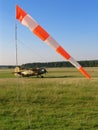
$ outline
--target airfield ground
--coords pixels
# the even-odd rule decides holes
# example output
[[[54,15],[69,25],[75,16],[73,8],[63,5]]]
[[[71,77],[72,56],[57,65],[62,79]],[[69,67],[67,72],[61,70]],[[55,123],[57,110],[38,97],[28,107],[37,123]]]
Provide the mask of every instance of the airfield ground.
[[[45,76],[45,78],[38,78],[34,77],[24,78],[16,78],[13,74],[14,69],[0,69],[0,130],[98,130],[98,67],[94,68],[94,67],[90,68],[85,68],[89,73],[89,74],[93,77],[89,80],[84,77],[74,68],[47,68],[48,72]]]

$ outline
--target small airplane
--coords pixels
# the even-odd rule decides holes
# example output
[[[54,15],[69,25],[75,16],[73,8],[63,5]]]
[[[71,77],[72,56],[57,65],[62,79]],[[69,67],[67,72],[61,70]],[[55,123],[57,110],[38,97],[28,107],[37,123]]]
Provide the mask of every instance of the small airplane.
[[[39,75],[42,79],[44,77],[43,74],[47,73],[47,70],[44,68],[40,68],[26,69],[21,69],[20,67],[16,67],[14,72],[15,74],[15,76],[19,76],[26,77],[35,76],[39,77]]]

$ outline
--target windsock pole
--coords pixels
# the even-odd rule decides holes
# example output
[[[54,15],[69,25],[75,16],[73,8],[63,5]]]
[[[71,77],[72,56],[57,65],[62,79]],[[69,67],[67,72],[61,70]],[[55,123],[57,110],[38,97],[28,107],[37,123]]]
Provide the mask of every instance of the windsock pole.
[[[17,50],[17,24],[15,20],[15,41],[16,53],[16,66],[18,66],[18,58],[17,53],[18,55]]]
[[[85,70],[72,56],[65,50],[64,50],[62,46],[60,46],[58,42],[47,32],[36,22],[33,18],[22,9],[17,5],[16,6],[16,20],[17,18],[20,22],[22,24],[28,27],[31,31],[33,33],[39,38],[50,46],[58,53],[62,56],[72,64],[87,78],[89,79],[91,78],[90,76]]]

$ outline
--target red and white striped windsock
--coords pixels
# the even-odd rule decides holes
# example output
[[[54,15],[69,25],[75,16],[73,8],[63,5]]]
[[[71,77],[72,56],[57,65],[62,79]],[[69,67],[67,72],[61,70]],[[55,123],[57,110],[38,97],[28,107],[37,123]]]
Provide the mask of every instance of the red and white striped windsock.
[[[57,52],[62,56],[76,67],[83,75],[89,79],[90,79],[90,76],[78,62],[65,50],[64,50],[62,46],[61,47],[55,39],[53,39],[53,38],[50,34],[43,29],[33,18],[22,9],[17,5],[16,6],[16,20],[17,18],[20,22],[22,24],[26,26],[38,37],[43,41],[53,48],[56,52]]]

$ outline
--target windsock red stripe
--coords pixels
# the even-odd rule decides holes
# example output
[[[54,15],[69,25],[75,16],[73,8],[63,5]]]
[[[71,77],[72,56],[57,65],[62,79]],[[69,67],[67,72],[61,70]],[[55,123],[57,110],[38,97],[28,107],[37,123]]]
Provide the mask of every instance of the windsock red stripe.
[[[39,24],[33,31],[34,34],[38,36],[41,40],[45,41],[49,36],[49,35]]]
[[[80,67],[79,70],[83,75],[89,79],[92,77],[85,71],[83,67]]]
[[[65,58],[68,60],[71,56],[60,46],[55,50]]]
[[[16,6],[16,19],[18,19],[20,20],[21,23],[23,19],[27,14],[27,13],[17,5]]]

